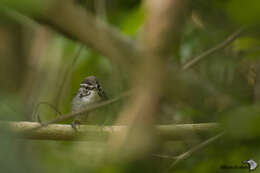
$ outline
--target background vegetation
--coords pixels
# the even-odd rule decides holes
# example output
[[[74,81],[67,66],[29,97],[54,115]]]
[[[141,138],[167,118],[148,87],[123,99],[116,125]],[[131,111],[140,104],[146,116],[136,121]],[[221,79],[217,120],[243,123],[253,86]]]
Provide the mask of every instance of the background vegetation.
[[[71,101],[81,82],[87,76],[96,75],[110,99],[131,90],[131,95],[107,106],[102,107],[95,111],[95,116],[89,118],[89,125],[119,125],[126,124],[131,128],[119,135],[113,135],[105,140],[72,141],[19,139],[7,131],[1,129],[0,156],[0,172],[94,172],[107,173],[130,172],[176,172],[180,173],[191,172],[245,172],[245,169],[221,169],[222,165],[241,166],[243,160],[252,159],[260,163],[259,137],[260,109],[259,105],[260,93],[260,62],[260,35],[259,30],[260,2],[256,0],[245,1],[241,0],[213,0],[209,1],[169,0],[160,1],[152,0],[141,1],[137,0],[68,0],[62,1],[54,0],[42,1],[28,0],[24,1],[14,0],[0,0],[0,121],[35,121],[36,112],[40,115],[43,122],[53,119],[58,115],[50,106],[43,104],[36,110],[37,105],[43,101],[52,105],[63,114],[69,113]],[[184,134],[182,139],[161,139],[152,127],[159,124],[181,124],[214,123],[220,124],[224,135],[218,133],[203,135],[191,132]],[[67,124],[72,121],[69,119],[58,123]],[[191,155],[180,155],[187,152]]]

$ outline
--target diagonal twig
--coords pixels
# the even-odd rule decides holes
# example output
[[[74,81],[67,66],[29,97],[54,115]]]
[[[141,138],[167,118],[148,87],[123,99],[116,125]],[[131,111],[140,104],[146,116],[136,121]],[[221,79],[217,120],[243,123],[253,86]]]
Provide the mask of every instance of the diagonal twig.
[[[124,63],[132,63],[135,57],[139,56],[139,52],[140,53],[138,44],[133,40],[127,36],[123,34],[117,29],[101,20],[96,18],[84,9],[77,5],[72,1],[65,1],[61,4],[59,3],[51,9],[49,13],[44,16],[42,21],[44,22],[53,28],[64,33],[69,36],[80,41],[87,46],[97,51],[101,54],[109,58],[119,60],[124,59]],[[97,36],[101,33],[107,36],[97,39]],[[114,47],[116,49],[110,49],[110,47]]]
[[[159,158],[166,159],[170,159],[175,160],[179,157],[177,156],[163,155],[161,154],[152,154],[152,156]]]
[[[203,148],[207,146],[213,142],[217,140],[222,137],[225,133],[226,132],[222,132],[217,135],[212,137],[196,146],[192,148],[186,152],[185,152],[182,154],[178,156],[177,156],[176,160],[174,160],[170,166],[166,169],[165,173],[169,172],[170,170],[180,162],[186,159],[192,155],[194,153]]]
[[[245,27],[242,27],[240,28],[229,36],[224,41],[212,48],[191,59],[191,60],[184,64],[182,69],[185,70],[186,70],[194,66],[195,65],[204,58],[222,49],[227,46],[235,40],[242,34],[245,29]]]
[[[73,118],[77,116],[84,116],[84,114],[85,114],[92,111],[96,110],[98,108],[114,103],[124,98],[125,97],[129,96],[130,92],[125,92],[127,93],[124,93],[119,96],[109,100],[99,103],[91,105],[87,108],[79,112],[71,113],[69,113],[65,115],[60,116],[56,118],[42,123],[42,126],[45,126],[49,124],[60,122],[68,119]]]

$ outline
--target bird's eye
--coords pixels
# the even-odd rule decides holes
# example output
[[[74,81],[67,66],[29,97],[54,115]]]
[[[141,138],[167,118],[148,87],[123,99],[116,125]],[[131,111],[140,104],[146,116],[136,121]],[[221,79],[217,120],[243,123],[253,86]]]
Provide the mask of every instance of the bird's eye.
[[[84,91],[80,92],[79,96],[80,98],[90,95],[90,91],[88,90],[82,90]]]

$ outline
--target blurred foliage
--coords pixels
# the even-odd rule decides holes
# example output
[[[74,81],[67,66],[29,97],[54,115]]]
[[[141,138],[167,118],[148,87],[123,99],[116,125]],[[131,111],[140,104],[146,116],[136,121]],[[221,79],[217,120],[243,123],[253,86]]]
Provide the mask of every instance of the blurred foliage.
[[[220,169],[221,165],[242,165],[242,160],[253,159],[260,164],[259,136],[260,110],[258,93],[259,89],[259,57],[260,33],[258,29],[260,13],[260,1],[254,0],[213,0],[209,1],[199,0],[190,2],[193,12],[196,16],[196,21],[189,17],[181,38],[180,49],[181,62],[185,63],[195,56],[225,40],[228,36],[242,25],[253,26],[229,46],[211,55],[194,67],[193,72],[199,76],[200,83],[195,80],[188,81],[188,85],[194,81],[194,85],[187,89],[178,83],[169,83],[169,89],[178,89],[182,95],[179,100],[169,92],[161,102],[161,112],[158,124],[217,122],[221,122],[229,133],[225,137],[180,163],[172,172],[184,173],[191,172],[244,172],[248,170],[240,169]],[[121,65],[116,64],[94,50],[84,47],[75,64],[71,66],[76,53],[81,43],[70,40],[44,26],[31,23],[16,15],[8,15],[5,9],[16,10],[28,16],[40,16],[48,6],[48,2],[28,0],[24,1],[10,0],[0,0],[0,120],[32,120],[32,114],[37,103],[44,101],[54,105],[64,114],[70,112],[70,103],[80,83],[86,76],[93,75],[97,76],[107,95],[112,98],[127,90],[131,87],[130,82],[130,70]],[[163,172],[173,160],[168,159],[148,158],[132,161],[125,160],[115,163],[110,160],[110,156],[103,156],[104,152],[108,150],[107,145],[98,141],[89,142],[30,141],[12,139],[7,132],[1,130],[0,154],[0,172],[93,172],[108,173],[131,172]],[[107,18],[107,22],[129,36],[137,38],[141,32],[145,14],[142,2],[137,0],[104,0]],[[90,124],[113,124],[124,104],[124,100],[94,112],[97,115],[90,118]],[[167,154],[180,154],[198,143],[202,139],[197,135],[193,142],[168,141],[161,149]],[[55,111],[46,105],[42,105],[38,111],[44,121],[56,117]],[[96,15],[95,0],[81,0],[76,2]],[[63,86],[64,75],[68,68],[71,68]],[[214,90],[211,95],[206,95],[204,90]],[[61,98],[57,98],[57,94],[61,89]],[[192,90],[192,96],[185,92]],[[203,87],[198,86],[202,83]],[[259,172],[258,168],[255,172]]]
[[[259,24],[260,6],[260,2],[256,0],[245,1],[241,0],[231,0],[227,2],[225,2],[225,8],[229,14],[232,19],[242,24],[251,24],[256,25],[254,24]]]

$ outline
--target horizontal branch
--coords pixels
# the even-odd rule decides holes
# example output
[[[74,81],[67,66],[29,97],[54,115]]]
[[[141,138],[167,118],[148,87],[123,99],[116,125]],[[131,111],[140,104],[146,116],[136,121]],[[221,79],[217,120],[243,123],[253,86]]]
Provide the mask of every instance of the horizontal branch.
[[[20,122],[0,121],[0,129],[2,132],[5,131],[11,133],[15,137],[30,139],[47,140],[106,140],[108,136],[117,133],[119,133],[127,129],[127,126],[104,126],[104,127],[92,125],[80,125],[79,129],[76,132],[70,125],[60,124],[51,124],[47,126],[42,127],[41,123],[31,122],[23,122],[25,121]],[[200,124],[194,124],[172,125],[160,125],[156,126],[157,134],[164,139],[170,140],[175,139],[189,139],[191,134],[208,135],[220,131],[220,126],[216,123],[204,123]]]

